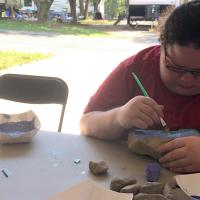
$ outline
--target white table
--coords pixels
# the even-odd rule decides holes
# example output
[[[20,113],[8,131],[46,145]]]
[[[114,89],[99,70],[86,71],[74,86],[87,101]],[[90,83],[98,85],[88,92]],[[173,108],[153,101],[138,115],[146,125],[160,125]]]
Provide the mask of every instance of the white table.
[[[0,169],[4,168],[11,171],[12,173],[9,177],[5,177],[0,170],[0,200],[45,200],[68,187],[86,179],[91,179],[106,188],[109,188],[111,179],[115,177],[129,177],[134,176],[141,182],[145,182],[144,172],[145,168],[148,163],[154,161],[149,158],[136,155],[129,151],[125,142],[110,142],[77,135],[40,131],[33,139],[32,143],[20,144],[0,145]],[[110,167],[108,176],[98,177],[91,174],[88,169],[88,164],[90,160],[97,161],[105,160]],[[161,175],[161,181],[167,181],[171,178],[173,174],[162,168]],[[74,162],[75,159],[80,159],[80,163],[76,164]]]

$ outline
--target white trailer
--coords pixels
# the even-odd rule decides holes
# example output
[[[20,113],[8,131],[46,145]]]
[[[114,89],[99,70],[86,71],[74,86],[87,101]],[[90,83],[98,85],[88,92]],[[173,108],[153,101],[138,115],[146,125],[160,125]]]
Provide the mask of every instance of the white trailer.
[[[129,0],[129,10],[127,22],[131,25],[134,22],[143,20],[144,21],[153,21],[157,19],[162,11],[168,6],[177,6],[180,4],[180,0]]]
[[[129,5],[177,5],[175,6],[179,5],[179,1],[175,0],[129,0]]]

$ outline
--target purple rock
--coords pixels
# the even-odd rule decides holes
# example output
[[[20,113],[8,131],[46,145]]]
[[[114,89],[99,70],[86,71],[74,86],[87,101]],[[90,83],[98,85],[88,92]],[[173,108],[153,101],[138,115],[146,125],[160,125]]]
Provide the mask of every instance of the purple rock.
[[[158,180],[160,176],[160,171],[161,169],[159,164],[157,163],[149,163],[146,168],[145,172],[146,176],[146,180],[149,182],[154,182],[158,181]]]

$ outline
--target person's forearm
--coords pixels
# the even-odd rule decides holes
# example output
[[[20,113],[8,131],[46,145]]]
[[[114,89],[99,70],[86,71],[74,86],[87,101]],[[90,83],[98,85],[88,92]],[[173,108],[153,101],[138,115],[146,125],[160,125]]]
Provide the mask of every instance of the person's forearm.
[[[117,118],[119,109],[117,108],[104,112],[98,111],[96,111],[83,115],[80,122],[80,126],[81,134],[91,136],[102,139],[118,139],[125,131],[125,129],[120,126]]]

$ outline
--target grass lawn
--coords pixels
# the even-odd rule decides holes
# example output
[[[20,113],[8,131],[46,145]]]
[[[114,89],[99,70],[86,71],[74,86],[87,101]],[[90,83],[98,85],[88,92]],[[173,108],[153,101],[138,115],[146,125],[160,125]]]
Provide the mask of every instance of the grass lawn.
[[[0,51],[0,70],[6,69],[13,66],[22,64],[30,62],[35,61],[46,58],[50,57],[50,54],[34,53],[26,53],[11,51]]]
[[[112,37],[112,35],[110,32],[111,28],[115,29],[119,27],[113,26],[111,25],[115,22],[114,21],[102,20],[82,20],[79,24],[75,25],[66,24],[66,23],[51,22],[43,23],[43,24],[36,22],[29,21],[25,21],[5,20],[1,19],[3,20],[0,20],[0,29],[11,30],[29,31],[36,32],[49,32],[74,35],[80,36],[99,37]]]

